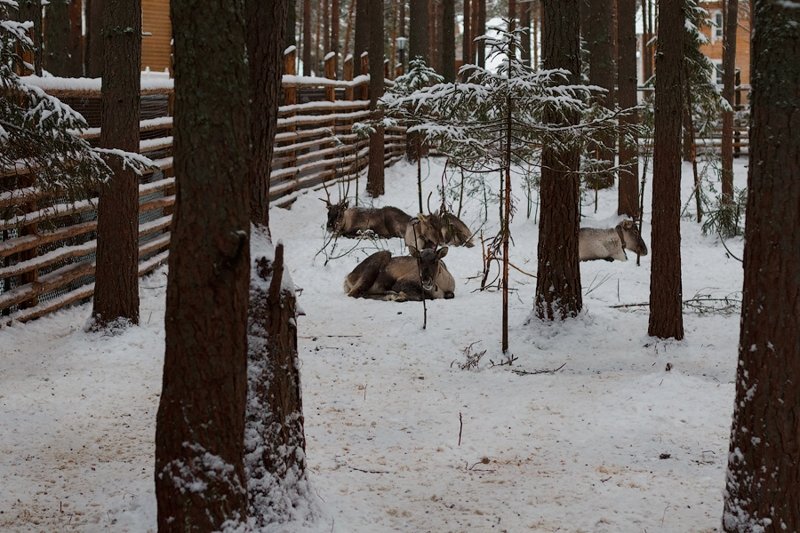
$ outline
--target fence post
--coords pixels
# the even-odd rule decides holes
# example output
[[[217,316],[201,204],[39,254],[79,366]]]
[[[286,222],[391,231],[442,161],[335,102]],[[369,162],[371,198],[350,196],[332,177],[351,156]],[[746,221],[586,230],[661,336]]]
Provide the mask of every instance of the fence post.
[[[343,77],[344,81],[352,82],[354,75],[354,61],[352,55],[348,55],[345,59],[343,66]],[[348,85],[345,89],[345,99],[350,101],[354,100],[354,89],[352,85]]]
[[[325,77],[332,80],[336,80],[336,54],[332,52],[325,56],[324,63],[324,67]],[[326,100],[332,102],[336,101],[335,90],[335,86],[326,86],[325,93]]]
[[[361,61],[360,65],[361,71],[361,75],[369,75],[369,59],[368,52],[363,52],[361,56]],[[370,100],[369,91],[369,82],[361,83],[361,91],[360,95],[362,100]]]

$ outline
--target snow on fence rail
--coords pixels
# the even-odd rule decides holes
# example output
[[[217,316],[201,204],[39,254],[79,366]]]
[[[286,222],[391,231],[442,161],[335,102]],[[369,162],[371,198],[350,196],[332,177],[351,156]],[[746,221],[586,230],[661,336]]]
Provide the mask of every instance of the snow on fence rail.
[[[88,198],[71,204],[32,186],[31,169],[19,167],[14,169],[0,169],[0,324],[34,319],[92,296],[94,288],[97,198]],[[360,76],[355,76],[352,57],[343,64],[343,80],[336,80],[333,57],[326,59],[325,78],[296,76],[294,52],[286,53],[283,86],[284,105],[280,107],[270,186],[270,200],[278,205],[289,205],[300,191],[333,179],[347,179],[368,166],[369,140],[352,133],[353,124],[369,117],[368,58],[362,58]],[[143,95],[159,95],[167,98],[166,116],[147,118],[140,122],[140,152],[154,160],[158,167],[141,177],[139,219],[139,274],[147,274],[167,259],[175,191],[172,150],[172,80],[143,81]],[[28,77],[26,81],[38,85],[54,96],[88,102],[100,100],[100,80],[41,78]],[[405,150],[405,128],[397,127],[386,130],[384,160],[387,166],[401,158]],[[100,130],[96,127],[85,130],[82,135],[91,142],[99,140]]]

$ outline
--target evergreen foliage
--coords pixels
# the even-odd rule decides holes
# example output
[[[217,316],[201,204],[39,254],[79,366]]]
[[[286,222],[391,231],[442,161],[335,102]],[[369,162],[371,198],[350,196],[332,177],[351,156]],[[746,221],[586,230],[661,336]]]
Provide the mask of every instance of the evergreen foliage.
[[[119,151],[94,148],[79,134],[88,127],[83,117],[58,99],[45,93],[42,89],[26,82],[14,69],[15,65],[24,65],[20,52],[32,51],[33,43],[27,33],[33,23],[11,20],[18,6],[14,0],[0,0],[0,96],[0,172],[13,172],[31,177],[31,185],[47,194],[52,193],[72,201],[94,193],[98,184],[110,178],[111,172],[103,157],[122,157],[125,164],[140,172],[152,163],[142,156]]]

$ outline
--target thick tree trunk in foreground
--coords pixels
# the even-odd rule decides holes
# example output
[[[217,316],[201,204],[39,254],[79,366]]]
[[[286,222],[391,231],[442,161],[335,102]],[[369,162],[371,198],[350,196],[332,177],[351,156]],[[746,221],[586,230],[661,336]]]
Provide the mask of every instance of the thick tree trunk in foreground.
[[[618,96],[619,106],[623,109],[631,109],[637,105],[637,46],[635,22],[636,10],[636,0],[618,0]],[[618,194],[618,214],[627,215],[635,219],[639,216],[638,159],[638,140],[635,136],[631,142],[627,142],[624,135],[619,135],[619,165],[620,163]],[[629,114],[620,118],[620,123],[628,125],[638,123],[638,113],[634,111]]]
[[[682,339],[684,335],[682,316],[682,296],[680,230],[681,137],[683,98],[682,84],[684,23],[683,0],[662,0],[659,10],[656,89],[655,94],[655,118],[652,213],[652,248],[649,335],[664,338]]]
[[[280,96],[283,59],[285,21],[288,14],[288,0],[275,0],[268,2],[257,0],[246,0],[247,43],[251,106],[250,129],[251,154],[248,173],[250,188],[250,219],[255,224],[269,227],[269,186],[274,139],[277,127],[277,109]]]
[[[247,311],[250,277],[248,192],[249,120],[248,68],[245,62],[246,39],[243,4],[221,0],[204,3],[201,11],[194,0],[171,0],[171,18],[182,22],[174,27],[176,108],[174,129],[177,200],[170,250],[165,326],[166,336],[163,388],[157,417],[155,474],[159,531],[217,531],[226,520],[238,521],[247,517],[247,500],[243,467],[245,408],[247,392]]]
[[[741,533],[756,531],[800,531],[800,369],[800,219],[800,138],[797,134],[800,123],[800,30],[800,9],[774,1],[755,0],[755,37],[753,43],[752,107],[750,137],[750,158],[744,258],[744,281],[735,406],[732,427],[723,523],[724,531]]]
[[[139,322],[138,266],[139,192],[139,177],[133,170],[124,167],[119,157],[110,155],[107,159],[114,174],[110,181],[100,188],[97,215],[97,262],[92,316],[96,327],[102,327],[120,319],[135,324]],[[135,152],[139,151],[141,23],[140,1],[120,0],[105,0],[103,31],[105,57],[103,70],[100,147]],[[131,28],[120,32],[119,28]]]
[[[535,302],[536,315],[541,319],[555,320],[575,316],[582,310],[581,284],[578,257],[579,207],[579,155],[577,150],[557,151],[555,147],[545,145],[543,149],[540,192],[541,200],[541,215],[539,224],[538,269]],[[573,73],[580,73],[579,23],[577,18],[578,0],[544,0],[543,37],[543,68],[548,69],[566,69]],[[560,126],[567,126],[577,122],[577,116],[567,117],[549,117],[549,121]],[[571,82],[578,83],[578,75],[573,74]]]
[[[370,31],[370,46],[369,51],[370,63],[370,108],[373,112],[373,116],[377,118],[381,115],[377,108],[377,102],[384,92],[384,74],[383,59],[384,55],[383,8],[382,2],[375,2],[369,8],[370,21],[369,25]],[[366,190],[373,198],[384,194],[384,130],[383,126],[378,126],[370,136],[368,179]]]
[[[738,22],[738,0],[727,0],[724,21],[723,64],[723,88],[722,95],[731,107],[731,111],[723,111],[722,116],[721,162],[722,166],[721,179],[722,199],[723,203],[731,204],[733,200],[733,135],[735,84],[736,41]]]

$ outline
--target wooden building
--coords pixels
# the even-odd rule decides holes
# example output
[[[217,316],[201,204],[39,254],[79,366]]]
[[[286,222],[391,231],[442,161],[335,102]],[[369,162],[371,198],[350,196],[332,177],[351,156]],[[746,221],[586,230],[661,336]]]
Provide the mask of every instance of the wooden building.
[[[169,0],[141,0],[142,10],[142,51],[141,62],[142,70],[149,69],[153,71],[163,71],[168,68],[171,72],[171,50],[172,30],[170,17]]]
[[[711,24],[702,28],[703,33],[707,39],[707,43],[701,47],[701,51],[717,66],[718,70],[716,82],[720,85],[722,84],[723,41],[724,19],[724,2],[720,0],[705,0],[700,3],[702,7],[708,11]],[[744,2],[739,2],[738,24],[736,44],[736,68],[740,73],[740,83],[747,86],[750,82],[750,45],[751,23],[748,5]]]

